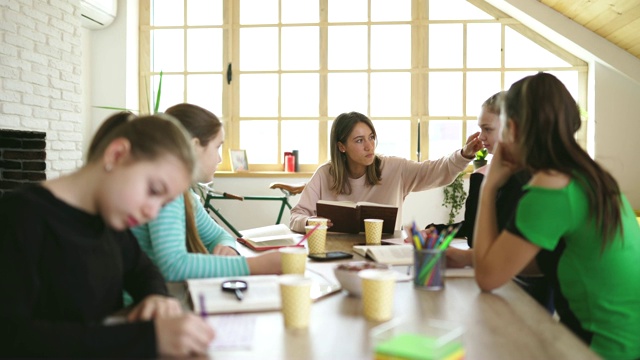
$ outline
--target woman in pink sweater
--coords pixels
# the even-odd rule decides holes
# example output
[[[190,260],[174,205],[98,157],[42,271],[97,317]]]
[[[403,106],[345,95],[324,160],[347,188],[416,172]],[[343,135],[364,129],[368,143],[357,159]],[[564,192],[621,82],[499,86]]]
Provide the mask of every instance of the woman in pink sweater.
[[[319,167],[306,186],[297,205],[291,211],[290,229],[304,233],[308,218],[316,216],[316,204],[318,200],[347,201],[362,201],[393,205],[399,208],[395,229],[400,229],[402,220],[401,210],[404,199],[410,192],[421,191],[450,184],[475,156],[475,152],[482,148],[482,143],[478,138],[479,132],[469,136],[464,148],[438,160],[429,160],[418,162],[399,157],[376,155],[377,135],[371,120],[364,115],[356,112],[340,114],[333,122],[330,141],[331,153],[331,161]]]

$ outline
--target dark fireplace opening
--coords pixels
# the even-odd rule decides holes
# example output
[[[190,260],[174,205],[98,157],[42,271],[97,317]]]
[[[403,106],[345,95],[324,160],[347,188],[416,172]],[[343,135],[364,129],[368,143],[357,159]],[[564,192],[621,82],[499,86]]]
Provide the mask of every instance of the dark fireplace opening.
[[[0,129],[0,197],[2,197],[5,193],[23,185],[31,183],[35,183],[46,180],[46,133],[44,132]]]

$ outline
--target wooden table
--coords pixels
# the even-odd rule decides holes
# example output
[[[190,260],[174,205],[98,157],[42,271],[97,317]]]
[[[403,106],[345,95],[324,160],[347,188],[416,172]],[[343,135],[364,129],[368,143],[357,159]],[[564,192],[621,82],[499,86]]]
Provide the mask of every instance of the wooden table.
[[[399,282],[396,287],[394,306],[394,320],[402,320],[410,322],[422,322],[428,319],[439,319],[461,324],[465,329],[463,341],[467,359],[598,359],[596,355],[566,328],[551,318],[547,312],[512,281],[492,293],[481,293],[472,277],[462,278],[447,278],[444,291],[415,291],[411,282]],[[215,359],[373,359],[372,342],[369,336],[370,330],[381,323],[368,321],[363,317],[360,299],[348,296],[344,291],[319,300],[312,305],[310,327],[306,330],[288,330],[284,328],[281,312],[265,312],[256,314],[256,324],[252,350],[218,351],[209,355]],[[351,251],[352,244],[364,241],[364,235],[339,235],[329,234],[327,250]],[[307,267],[335,281],[332,270],[336,263],[309,263]],[[179,296],[183,296],[184,287],[173,285],[172,290]]]

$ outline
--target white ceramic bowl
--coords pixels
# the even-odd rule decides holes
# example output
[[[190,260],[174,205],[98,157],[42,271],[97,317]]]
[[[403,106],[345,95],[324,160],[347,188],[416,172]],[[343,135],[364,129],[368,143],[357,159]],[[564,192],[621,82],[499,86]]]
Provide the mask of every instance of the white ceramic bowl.
[[[360,297],[362,289],[361,286],[361,280],[358,276],[358,273],[363,270],[370,269],[390,269],[389,264],[383,264],[367,261],[355,261],[353,262],[349,262],[338,264],[334,269],[334,275],[340,283],[342,288],[348,292],[352,296]]]

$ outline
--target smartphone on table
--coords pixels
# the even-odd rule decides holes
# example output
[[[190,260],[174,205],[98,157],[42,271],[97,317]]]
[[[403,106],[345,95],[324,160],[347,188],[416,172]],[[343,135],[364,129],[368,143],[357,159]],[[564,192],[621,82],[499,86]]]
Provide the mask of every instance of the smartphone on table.
[[[353,257],[353,254],[348,253],[339,251],[333,251],[324,253],[316,254],[309,254],[308,257],[313,260],[318,261],[329,261],[343,259],[349,259]]]

